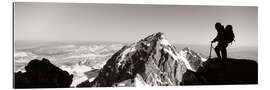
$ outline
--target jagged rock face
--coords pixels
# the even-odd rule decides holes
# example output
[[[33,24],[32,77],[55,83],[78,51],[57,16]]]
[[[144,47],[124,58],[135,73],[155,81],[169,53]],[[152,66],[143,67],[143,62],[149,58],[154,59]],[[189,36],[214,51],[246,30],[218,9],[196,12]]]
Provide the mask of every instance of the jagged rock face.
[[[191,67],[194,71],[197,71],[198,69],[204,61],[208,60],[204,58],[200,55],[200,54],[195,52],[192,50],[188,48],[185,48],[180,51],[180,55],[187,59]]]
[[[159,86],[176,85],[180,85],[182,80],[182,76],[186,71],[188,69],[192,69],[188,63],[189,62],[179,55],[174,46],[173,46],[167,41],[162,33],[155,33],[143,39],[136,43],[134,43],[128,46],[125,46],[113,55],[107,62],[100,71],[99,75],[97,77],[94,81],[89,84],[89,86],[103,87],[116,86],[137,86],[142,85]]]
[[[35,60],[31,60],[25,68],[26,72],[23,73],[20,71],[16,73],[15,74],[15,88],[53,88],[62,87],[60,88],[66,87],[70,87],[70,85],[72,82],[73,75],[70,75],[68,72],[64,71],[52,64],[51,64],[49,60],[45,59],[40,60],[34,59]]]

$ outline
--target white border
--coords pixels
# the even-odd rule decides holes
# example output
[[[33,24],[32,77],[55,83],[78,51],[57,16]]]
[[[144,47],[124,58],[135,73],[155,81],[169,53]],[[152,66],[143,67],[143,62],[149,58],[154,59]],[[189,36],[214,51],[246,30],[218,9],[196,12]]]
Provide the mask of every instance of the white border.
[[[0,45],[0,57],[1,62],[0,67],[1,74],[0,79],[0,88],[4,90],[9,89],[13,89],[12,84],[12,2],[17,1],[22,2],[20,1],[27,2],[50,2],[81,3],[100,3],[133,4],[163,4],[186,5],[215,5],[238,6],[258,6],[259,10],[258,9],[259,20],[258,24],[259,28],[258,31],[259,35],[259,55],[258,59],[259,67],[259,85],[237,85],[215,86],[187,86],[183,87],[179,86],[175,87],[145,87],[129,88],[125,87],[115,88],[82,88],[89,90],[89,89],[100,90],[108,89],[122,90],[131,89],[129,90],[148,89],[160,90],[169,89],[178,90],[183,89],[194,90],[203,89],[207,89],[205,90],[211,89],[215,90],[217,89],[221,90],[236,89],[245,89],[249,90],[260,89],[266,89],[270,86],[269,83],[269,64],[270,59],[269,54],[270,50],[269,47],[270,47],[268,38],[270,38],[269,19],[270,15],[269,14],[269,4],[267,0],[56,0],[10,0],[1,0],[0,5],[0,10],[1,14],[0,21],[1,22],[0,37],[1,44]],[[73,88],[68,90],[74,90]]]

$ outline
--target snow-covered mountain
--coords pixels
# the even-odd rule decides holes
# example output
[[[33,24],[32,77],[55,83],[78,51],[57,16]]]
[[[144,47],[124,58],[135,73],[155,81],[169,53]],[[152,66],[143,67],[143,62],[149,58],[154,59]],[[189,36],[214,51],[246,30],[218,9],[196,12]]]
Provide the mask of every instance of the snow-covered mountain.
[[[137,42],[130,45],[127,45],[123,47],[110,58],[99,72],[98,76],[91,82],[85,82],[77,86],[91,86],[98,87],[121,86],[173,86],[181,84],[183,74],[188,70],[195,71],[197,67],[192,66],[194,61],[198,60],[200,62],[204,60],[201,56],[194,52],[190,50],[184,49],[180,53],[176,51],[176,49],[173,45],[168,42],[163,33],[159,32],[146,37]],[[193,60],[187,60],[191,58]]]
[[[189,63],[190,64],[193,71],[197,71],[199,67],[200,67],[202,63],[206,61],[208,59],[206,59],[199,54],[201,53],[197,53],[189,48],[185,48],[180,51],[180,55],[187,59]]]

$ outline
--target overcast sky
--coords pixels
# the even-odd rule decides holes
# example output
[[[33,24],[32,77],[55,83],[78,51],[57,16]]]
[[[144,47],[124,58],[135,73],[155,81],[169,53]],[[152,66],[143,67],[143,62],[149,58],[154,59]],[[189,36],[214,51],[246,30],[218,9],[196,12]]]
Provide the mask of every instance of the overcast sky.
[[[239,46],[257,46],[258,40],[258,11],[257,7],[217,6],[204,6],[170,5],[136,5],[102,4],[88,4],[48,3],[15,3],[14,8],[14,21],[15,40],[37,40],[60,41],[107,41],[134,42],[156,32],[164,32],[167,38],[171,43],[184,44],[197,44],[208,45],[217,33],[214,27],[216,22],[220,22],[224,25],[232,24],[236,38],[236,44]]]

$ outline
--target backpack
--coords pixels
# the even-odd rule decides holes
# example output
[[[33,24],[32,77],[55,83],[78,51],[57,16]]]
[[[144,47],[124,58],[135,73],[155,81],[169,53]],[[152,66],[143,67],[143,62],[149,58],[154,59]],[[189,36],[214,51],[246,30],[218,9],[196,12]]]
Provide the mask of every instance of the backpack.
[[[235,37],[234,33],[232,29],[225,29],[223,32],[223,37],[225,42],[227,43],[231,43],[236,40],[234,40],[235,38]]]

